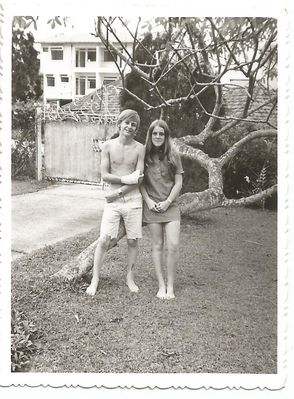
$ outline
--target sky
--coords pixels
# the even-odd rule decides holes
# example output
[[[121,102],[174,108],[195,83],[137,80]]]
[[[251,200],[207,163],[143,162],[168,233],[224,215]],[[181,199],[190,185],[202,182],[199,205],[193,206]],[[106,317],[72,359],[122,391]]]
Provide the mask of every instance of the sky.
[[[42,16],[38,17],[37,26],[37,31],[34,28],[32,24],[30,28],[36,40],[42,37],[45,37],[65,32],[69,30],[73,30],[76,32],[86,33],[95,32],[94,17],[92,16],[83,15],[81,18],[76,16],[67,17],[68,19],[65,26],[63,25],[61,26],[57,24],[54,29],[47,22],[49,19],[55,17],[50,15],[46,16]]]
[[[36,41],[37,41],[41,38],[47,37],[54,36],[59,33],[65,33],[63,32],[73,31],[76,33],[95,33],[95,16],[91,15],[84,15],[84,14],[80,16],[75,15],[67,17],[66,26],[63,25],[61,26],[57,24],[55,25],[54,29],[46,22],[50,19],[54,17],[50,15],[46,16],[39,16],[37,23],[37,31],[34,28],[32,23],[29,29],[30,29]],[[135,28],[136,24],[137,18],[128,18],[129,23],[128,24],[129,28],[131,29]],[[62,19],[66,16],[61,16]]]

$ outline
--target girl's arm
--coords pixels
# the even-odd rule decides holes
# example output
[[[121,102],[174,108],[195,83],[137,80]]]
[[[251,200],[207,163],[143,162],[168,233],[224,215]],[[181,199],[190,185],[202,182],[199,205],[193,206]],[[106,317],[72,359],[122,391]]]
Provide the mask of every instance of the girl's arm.
[[[161,202],[157,204],[157,209],[160,211],[165,212],[169,207],[172,203],[178,196],[179,195],[182,188],[182,174],[175,174],[175,183],[169,195],[166,200]]]
[[[153,211],[158,212],[156,201],[155,203],[149,196],[143,183],[140,187],[140,189],[143,199],[145,202],[148,208],[148,209]]]
[[[174,185],[169,195],[166,199],[166,200],[159,203],[158,206],[159,211],[166,211],[173,201],[177,198],[181,191],[183,178],[182,176],[184,172],[183,169],[180,156],[177,152],[175,154],[174,152],[175,162],[175,166],[176,168],[174,180]]]

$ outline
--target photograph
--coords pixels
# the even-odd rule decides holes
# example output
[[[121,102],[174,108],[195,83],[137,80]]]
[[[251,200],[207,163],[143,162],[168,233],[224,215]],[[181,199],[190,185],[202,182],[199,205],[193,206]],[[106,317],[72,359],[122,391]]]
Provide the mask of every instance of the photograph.
[[[282,389],[285,384],[285,313],[287,252],[285,248],[286,184],[284,151],[286,147],[284,83],[286,79],[281,36],[283,17],[274,13],[251,15],[200,13],[175,14],[167,9],[120,16],[114,11],[98,15],[72,14],[58,16],[48,12],[30,16],[14,12],[6,21],[6,32],[10,32],[10,95],[9,178],[10,233],[7,245],[0,247],[9,261],[5,289],[7,300],[3,306],[7,314],[6,355],[1,367],[11,384],[123,387],[200,388]]]

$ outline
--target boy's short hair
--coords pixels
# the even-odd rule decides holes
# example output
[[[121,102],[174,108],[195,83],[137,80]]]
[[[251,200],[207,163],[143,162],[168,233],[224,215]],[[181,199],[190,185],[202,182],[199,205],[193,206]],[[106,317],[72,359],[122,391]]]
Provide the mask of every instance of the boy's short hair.
[[[117,121],[117,125],[120,125],[124,120],[129,119],[135,119],[137,123],[137,130],[139,127],[140,123],[140,119],[139,114],[135,111],[131,109],[124,109],[119,115]]]

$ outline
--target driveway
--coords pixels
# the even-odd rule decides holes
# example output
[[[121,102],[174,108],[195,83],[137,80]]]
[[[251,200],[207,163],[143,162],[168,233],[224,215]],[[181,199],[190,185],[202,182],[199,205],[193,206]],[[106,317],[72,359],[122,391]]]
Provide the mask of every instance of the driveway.
[[[86,232],[93,228],[99,228],[103,208],[105,192],[100,186],[81,184],[58,184],[40,191],[31,193],[12,196],[11,202],[12,216],[12,260],[30,252],[73,236],[77,234]]]

